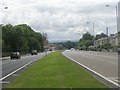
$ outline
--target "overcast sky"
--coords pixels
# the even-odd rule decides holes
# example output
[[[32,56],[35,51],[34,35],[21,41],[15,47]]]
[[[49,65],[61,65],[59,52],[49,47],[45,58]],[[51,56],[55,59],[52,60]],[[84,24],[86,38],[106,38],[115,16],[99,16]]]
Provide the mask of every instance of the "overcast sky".
[[[49,41],[57,41],[72,40],[72,41],[80,39],[83,33],[88,32],[92,34],[93,34],[93,21],[95,25],[95,34],[106,33],[106,30],[105,30],[108,25],[109,29],[109,34],[112,34],[117,32],[116,27],[116,16],[115,7],[119,1],[120,0],[2,0],[0,4],[0,23],[4,24],[8,24],[9,23],[13,25],[21,24],[24,23],[30,25],[34,31],[47,33]],[[7,5],[8,9],[4,9]],[[106,5],[111,5],[108,7],[106,7]]]

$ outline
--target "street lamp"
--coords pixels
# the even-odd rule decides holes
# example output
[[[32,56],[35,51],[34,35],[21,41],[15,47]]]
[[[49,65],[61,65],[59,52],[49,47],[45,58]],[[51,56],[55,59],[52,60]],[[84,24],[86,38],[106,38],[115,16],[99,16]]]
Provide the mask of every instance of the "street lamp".
[[[8,9],[7,5],[5,8],[4,6],[4,9]]]
[[[92,22],[93,29],[93,33],[94,39],[93,37],[94,47],[94,52],[95,50],[95,28],[94,30],[95,26],[94,22]],[[90,22],[87,22],[88,25]]]
[[[108,31],[108,27],[106,27],[106,31],[107,37],[107,50],[109,53],[109,36]]]
[[[117,6],[115,6],[116,22],[117,22],[117,17],[118,17],[118,7]],[[106,7],[110,7],[110,5],[106,5]],[[116,28],[118,32],[118,29],[117,26],[116,26]],[[116,24],[116,25],[118,25]]]
[[[115,6],[115,10],[116,18],[116,24],[117,22],[116,27],[118,40],[118,47],[119,45],[119,35],[118,22],[118,6]],[[106,7],[110,7],[110,5],[106,5]]]
[[[79,30],[77,33],[75,33],[77,36],[77,50],[79,47],[79,38],[80,40],[79,36],[81,35]]]

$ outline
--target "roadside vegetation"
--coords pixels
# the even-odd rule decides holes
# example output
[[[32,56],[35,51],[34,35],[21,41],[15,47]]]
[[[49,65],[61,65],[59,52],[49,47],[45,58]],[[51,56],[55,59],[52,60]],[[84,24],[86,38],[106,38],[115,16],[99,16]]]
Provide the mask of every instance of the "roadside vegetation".
[[[14,26],[10,24],[6,24],[8,25],[4,25],[0,26],[2,27],[2,52],[3,54],[7,52],[11,52],[15,51],[27,53],[31,51],[32,50],[36,49],[38,51],[42,51],[40,52],[44,51],[44,42],[46,39],[46,34],[41,34],[39,31],[39,33],[34,31],[31,27],[26,24],[24,24],[14,25]]]
[[[95,36],[91,35],[89,32],[85,32],[87,33],[84,33],[82,37],[79,41],[78,45],[78,49],[82,50],[86,50],[95,51],[93,50],[98,51],[100,51],[105,50],[109,52],[110,48],[112,51],[116,51],[118,47],[119,46],[112,46],[110,42],[110,38],[108,37],[113,36],[115,36],[115,34],[112,34],[108,35],[103,33],[99,34],[98,34]],[[103,38],[107,40],[105,42],[105,40],[100,43],[102,44],[97,44],[97,43],[96,41],[100,39],[104,39]],[[118,33],[118,34],[120,38],[120,33]],[[96,45],[94,45],[95,43],[96,43]]]
[[[11,83],[6,87],[9,88],[108,88],[108,87],[104,85],[104,84],[97,80],[91,75],[77,64],[64,57],[61,53],[62,52],[54,52],[36,62],[24,72],[19,76]]]

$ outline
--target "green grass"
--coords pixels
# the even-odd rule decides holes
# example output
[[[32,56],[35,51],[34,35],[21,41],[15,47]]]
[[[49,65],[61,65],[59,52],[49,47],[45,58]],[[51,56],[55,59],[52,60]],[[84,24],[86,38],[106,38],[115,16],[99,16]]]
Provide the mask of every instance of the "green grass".
[[[63,56],[62,56],[60,52],[55,52],[48,55],[48,56],[41,59],[36,62],[24,72],[11,83],[6,87],[9,88],[71,88],[69,87],[76,88],[107,88],[107,86],[106,86],[97,80],[91,75],[83,69],[77,64],[74,63]]]

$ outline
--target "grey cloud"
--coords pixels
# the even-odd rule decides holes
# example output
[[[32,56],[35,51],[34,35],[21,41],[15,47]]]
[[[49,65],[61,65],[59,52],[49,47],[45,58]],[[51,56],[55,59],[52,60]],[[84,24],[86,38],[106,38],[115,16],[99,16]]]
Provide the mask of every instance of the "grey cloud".
[[[106,3],[99,3],[101,4],[91,3],[83,4],[79,2],[79,3],[74,1],[70,2],[67,1],[67,2],[54,5],[49,5],[47,6],[39,4],[31,5],[31,6],[24,8],[20,9],[19,11],[17,10],[13,12],[8,10],[6,16],[8,13],[8,16],[4,18],[3,23],[9,23],[13,24],[22,23],[26,23],[30,25],[35,31],[43,32],[47,30],[48,36],[50,40],[55,40],[56,37],[56,40],[65,39],[69,39],[73,40],[77,39],[77,37],[75,33],[73,33],[77,26],[78,27],[82,27],[83,31],[82,30],[81,34],[86,31],[88,31],[92,33],[92,24],[86,24],[87,20],[88,21],[92,23],[93,21],[95,24],[95,29],[96,33],[103,32],[105,32],[106,23],[111,26],[110,27],[111,32],[112,34],[115,30],[116,21],[115,20],[115,7],[113,6],[117,4],[115,4],[111,7],[107,8],[106,6],[105,8]],[[34,0],[31,0],[30,3],[32,4],[32,1]],[[70,30],[68,29],[72,28],[72,30]],[[20,2],[23,3],[23,0]],[[28,1],[24,2],[27,3],[27,2]],[[49,31],[50,30],[52,31]]]

